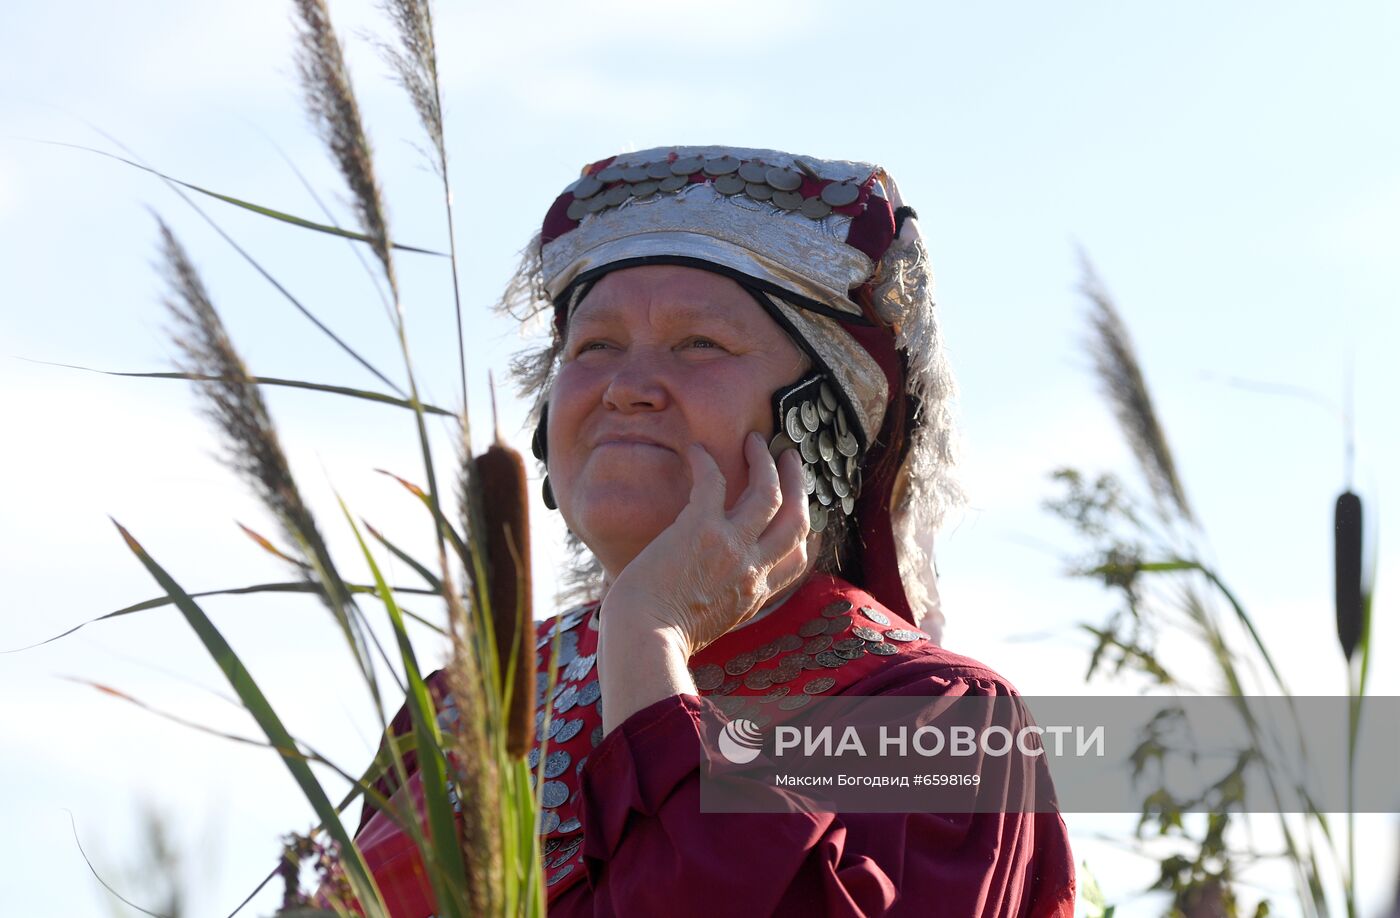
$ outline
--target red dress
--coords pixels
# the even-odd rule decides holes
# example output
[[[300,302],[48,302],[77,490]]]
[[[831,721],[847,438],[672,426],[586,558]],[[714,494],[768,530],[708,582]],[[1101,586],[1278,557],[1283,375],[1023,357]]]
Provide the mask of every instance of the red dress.
[[[640,710],[604,738],[596,666],[596,604],[539,623],[538,722],[542,720],[548,652],[556,628],[563,629],[560,673],[551,706],[541,830],[550,916],[828,915],[851,916],[1066,916],[1074,912],[1073,864],[1064,823],[1057,813],[721,813],[700,811],[701,738],[727,717],[744,716],[763,724],[803,705],[813,695],[900,696],[1015,696],[1008,681],[975,661],[945,651],[860,589],[833,576],[817,574],[766,617],[720,638],[689,661],[701,695],[673,695]],[[367,811],[356,838],[395,918],[429,918],[433,899],[411,842],[383,815]],[[442,721],[449,727],[458,715],[447,698]],[[984,785],[980,793],[1019,793]],[[421,798],[415,773],[407,790]],[[393,729],[407,729],[406,711]],[[430,681],[439,695],[442,681],[435,675]]]

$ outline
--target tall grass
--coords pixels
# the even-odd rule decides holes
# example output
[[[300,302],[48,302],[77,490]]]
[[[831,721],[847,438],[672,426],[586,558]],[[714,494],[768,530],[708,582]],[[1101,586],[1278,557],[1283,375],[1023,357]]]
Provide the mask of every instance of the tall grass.
[[[1165,693],[1203,691],[1230,697],[1246,728],[1232,765],[1204,799],[1182,800],[1151,778],[1170,757],[1195,752],[1171,738],[1166,722],[1153,722],[1133,756],[1135,773],[1147,786],[1137,834],[1175,840],[1176,852],[1160,859],[1160,875],[1153,888],[1170,894],[1170,915],[1233,916],[1241,914],[1240,875],[1246,865],[1264,859],[1286,864],[1293,878],[1295,911],[1304,915],[1332,915],[1336,888],[1347,916],[1356,916],[1355,844],[1349,812],[1345,853],[1327,815],[1317,810],[1295,778],[1278,763],[1297,758],[1271,754],[1291,743],[1306,762],[1306,743],[1295,712],[1292,728],[1282,733],[1256,715],[1252,695],[1292,696],[1289,685],[1247,610],[1208,557],[1207,539],[1188,501],[1170,445],[1125,326],[1111,297],[1086,260],[1082,292],[1089,305],[1090,347],[1101,388],[1134,455],[1153,505],[1150,514],[1114,474],[1091,477],[1070,467],[1052,473],[1064,492],[1045,506],[1071,524],[1088,549],[1073,562],[1072,573],[1099,581],[1121,599],[1121,606],[1102,623],[1081,626],[1095,640],[1085,678],[1134,673]],[[1359,502],[1347,489],[1337,508],[1338,633],[1349,667],[1350,708],[1349,761],[1354,762],[1370,649],[1370,607],[1375,571],[1362,571]],[[1240,812],[1248,782],[1262,782],[1278,809],[1276,828],[1284,846],[1281,853],[1234,847],[1250,820]],[[1194,685],[1160,649],[1171,641],[1194,647],[1204,659],[1207,685]],[[1186,818],[1186,811],[1204,807],[1210,811],[1203,824]],[[1303,800],[1306,813],[1290,814],[1284,800]],[[1255,915],[1269,912],[1268,899],[1258,902]],[[1342,521],[1354,506],[1354,526]]]
[[[111,612],[106,619],[169,604],[177,607],[254,719],[269,750],[280,757],[319,820],[310,833],[291,836],[268,880],[282,877],[284,913],[387,915],[384,899],[340,812],[360,798],[390,817],[416,844],[441,917],[475,915],[542,916],[545,908],[536,820],[540,809],[524,754],[532,742],[533,643],[524,470],[520,457],[498,441],[481,458],[472,455],[455,235],[431,4],[425,0],[382,0],[394,40],[377,42],[417,113],[428,141],[426,153],[440,181],[453,293],[462,406],[460,414],[423,403],[414,367],[395,259],[407,247],[393,240],[371,143],[326,0],[293,0],[297,69],[310,121],[321,136],[352,204],[356,226],[349,230],[195,186],[155,170],[133,155],[119,159],[158,175],[198,210],[189,193],[204,195],[308,231],[337,234],[367,248],[403,366],[403,388],[358,354],[242,249],[238,249],[316,327],[393,391],[389,393],[255,375],[240,357],[193,260],[163,220],[158,227],[173,337],[181,355],[178,371],[135,375],[190,380],[221,439],[224,460],[271,513],[280,527],[277,540],[245,528],[246,534],[289,567],[294,580],[192,594],[122,524],[114,522],[124,542],[161,588],[161,596]],[[411,412],[422,465],[422,486],[403,481],[425,510],[436,550],[431,562],[411,556],[382,533],[357,521],[343,501],[335,525],[352,534],[370,582],[347,582],[310,505],[301,495],[262,391],[265,386],[305,387],[336,397],[383,402]],[[338,766],[292,735],[251,672],[199,603],[207,595],[305,591],[318,596],[338,627],[382,726],[385,702],[405,697],[413,728],[405,736],[390,736],[368,770]],[[451,652],[446,680],[461,717],[446,731],[405,623],[404,594],[440,600]],[[454,475],[441,475],[435,467],[425,418],[430,414],[455,418],[460,455]],[[415,811],[407,793],[384,797],[374,789],[379,775],[401,788],[408,784],[410,752],[423,786],[422,812]],[[382,551],[409,565],[426,587],[390,586],[380,568]],[[343,798],[333,801],[317,772],[328,770],[351,786]],[[371,620],[370,603],[382,613],[395,642],[381,647]],[[315,862],[321,889],[313,895],[302,889],[304,867]],[[456,519],[442,481],[458,491]]]

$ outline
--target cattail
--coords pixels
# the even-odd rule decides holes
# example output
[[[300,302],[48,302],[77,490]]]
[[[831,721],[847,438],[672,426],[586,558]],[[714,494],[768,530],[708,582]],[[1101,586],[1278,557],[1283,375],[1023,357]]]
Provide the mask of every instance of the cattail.
[[[1335,599],[1338,636],[1346,659],[1350,661],[1363,629],[1362,538],[1363,528],[1362,503],[1358,496],[1349,490],[1343,492],[1336,501],[1334,518],[1335,558]]]
[[[523,757],[533,742],[533,717],[534,657],[528,523],[528,498],[524,463],[521,455],[503,442],[497,427],[496,440],[486,452],[473,460],[476,483],[479,489],[488,575],[488,599],[502,678],[506,676],[513,654],[516,658],[510,708],[507,714],[508,731],[507,748],[512,756]]]

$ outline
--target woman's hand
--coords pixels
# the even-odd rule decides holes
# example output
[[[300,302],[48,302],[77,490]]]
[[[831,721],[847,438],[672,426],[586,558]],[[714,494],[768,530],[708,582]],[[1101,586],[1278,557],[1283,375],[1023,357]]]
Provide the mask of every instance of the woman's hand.
[[[693,483],[689,502],[671,525],[663,531],[617,576],[604,599],[603,626],[660,635],[683,650],[688,658],[755,614],[769,598],[796,583],[807,569],[808,510],[799,455],[788,449],[775,464],[761,435],[750,432],[744,444],[749,473],[747,487],[731,510],[725,511],[726,479],[709,453],[697,443],[685,449]]]

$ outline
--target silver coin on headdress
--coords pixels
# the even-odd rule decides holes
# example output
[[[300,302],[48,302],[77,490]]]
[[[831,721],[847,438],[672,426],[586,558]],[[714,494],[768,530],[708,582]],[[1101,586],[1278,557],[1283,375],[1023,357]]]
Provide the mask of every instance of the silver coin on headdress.
[[[800,173],[786,168],[774,166],[766,170],[764,180],[775,189],[784,192],[794,192],[802,185],[802,177]]]
[[[744,192],[746,185],[742,178],[732,174],[724,174],[716,178],[713,183],[713,188],[722,195],[730,196]]]
[[[808,431],[802,421],[799,407],[795,406],[787,411],[785,418],[785,429],[789,438],[796,444],[800,444],[808,438]]]
[[[805,198],[800,208],[801,213],[810,219],[821,219],[827,216],[832,212],[832,208],[818,197],[809,197]]]
[[[687,177],[694,173],[702,170],[705,162],[699,155],[689,157],[682,157],[669,164],[669,169],[673,176],[680,177]]]
[[[855,202],[859,196],[859,186],[851,183],[830,183],[822,189],[821,200],[832,207],[842,207]]]
[[[732,174],[741,168],[740,160],[732,156],[725,155],[706,159],[703,166],[703,170],[707,175],[716,176],[722,176]]]
[[[768,168],[764,164],[751,161],[741,164],[738,168],[738,173],[747,183],[765,183],[766,181]]]

